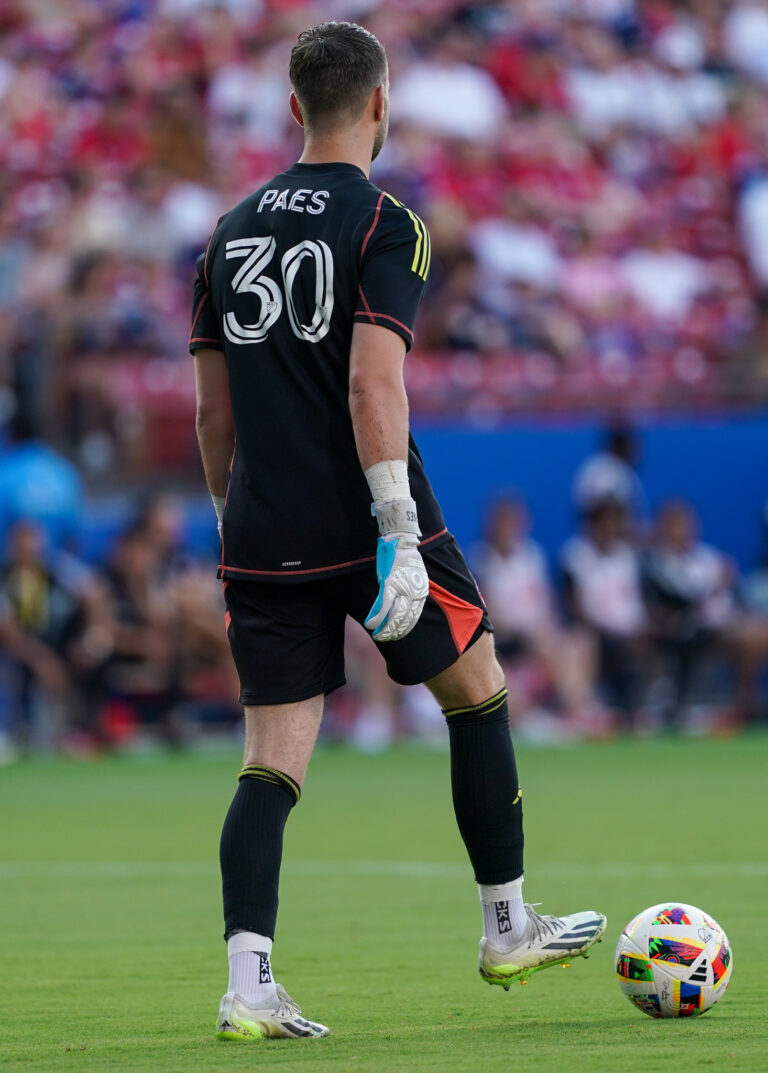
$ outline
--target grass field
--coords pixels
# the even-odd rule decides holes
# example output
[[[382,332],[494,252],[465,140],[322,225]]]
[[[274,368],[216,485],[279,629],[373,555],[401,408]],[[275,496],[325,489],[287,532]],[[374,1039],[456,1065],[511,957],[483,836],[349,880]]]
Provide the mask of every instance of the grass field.
[[[741,1072],[768,1070],[765,1006],[766,800],[767,737],[729,740],[652,740],[521,752],[528,843],[526,897],[553,912],[599,907],[609,916],[608,940],[566,971],[556,967],[507,993],[481,983],[474,966],[480,919],[477,896],[452,819],[445,753],[405,747],[380,756],[361,756],[341,748],[319,748],[300,804],[289,822],[275,963],[278,976],[310,1015],[332,1026],[327,1040],[230,1045],[215,1042],[212,1026],[226,977],[220,917],[217,845],[220,823],[234,787],[235,753],[115,759],[93,763],[33,762],[0,771],[0,1064],[4,1070],[91,1071],[119,1070],[197,1073],[272,1067],[334,1073],[496,1069],[620,1071],[625,1073],[733,1067]],[[722,1002],[702,1019],[655,1022],[631,1007],[615,983],[612,948],[623,925],[637,910],[669,898],[699,904],[724,926],[734,947],[734,979]]]

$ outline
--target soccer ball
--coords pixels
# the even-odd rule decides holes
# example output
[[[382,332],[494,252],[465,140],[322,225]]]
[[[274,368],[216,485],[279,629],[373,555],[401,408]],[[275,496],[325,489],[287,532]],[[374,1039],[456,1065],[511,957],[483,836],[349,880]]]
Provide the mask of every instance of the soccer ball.
[[[733,965],[731,949],[726,935],[714,919],[696,907],[680,902],[665,902],[646,909],[630,921],[621,934],[616,949],[616,969],[621,990],[637,1008],[654,1018],[698,1016],[711,1008],[724,994],[729,982]]]

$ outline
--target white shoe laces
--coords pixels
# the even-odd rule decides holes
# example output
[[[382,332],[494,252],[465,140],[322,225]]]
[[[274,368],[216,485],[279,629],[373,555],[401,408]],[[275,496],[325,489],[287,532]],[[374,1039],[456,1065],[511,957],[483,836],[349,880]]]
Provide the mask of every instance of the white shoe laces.
[[[530,944],[537,942],[549,935],[555,935],[564,927],[564,923],[560,918],[550,915],[541,915],[536,912],[534,907],[542,903],[525,903],[525,909],[531,924],[532,933],[529,939]]]
[[[281,984],[277,983],[276,987],[278,1002],[277,1008],[274,1012],[274,1016],[282,1018],[289,1018],[301,1014],[301,1008],[288,994],[285,989]]]

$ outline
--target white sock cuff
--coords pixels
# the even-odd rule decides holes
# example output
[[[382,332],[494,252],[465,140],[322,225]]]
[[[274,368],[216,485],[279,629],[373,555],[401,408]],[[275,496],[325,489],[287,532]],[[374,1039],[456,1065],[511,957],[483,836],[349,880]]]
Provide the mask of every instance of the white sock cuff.
[[[479,895],[481,903],[488,904],[499,902],[515,900],[521,896],[521,892],[524,876],[522,875],[516,879],[505,884],[489,885],[478,884]]]
[[[242,931],[232,936],[227,940],[228,954],[230,956],[237,953],[250,951],[265,953],[269,958],[274,940],[256,933]]]

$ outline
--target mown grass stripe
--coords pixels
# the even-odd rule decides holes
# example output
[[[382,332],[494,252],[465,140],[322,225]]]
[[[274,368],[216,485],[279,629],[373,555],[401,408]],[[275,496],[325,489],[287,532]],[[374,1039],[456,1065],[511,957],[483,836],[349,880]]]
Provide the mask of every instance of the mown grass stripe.
[[[201,862],[83,861],[0,861],[0,879],[119,878],[129,877],[166,878],[206,876],[216,873],[216,865]],[[731,876],[741,878],[768,878],[768,861],[721,862],[712,862],[647,864],[626,862],[610,864],[592,864],[538,863],[530,866],[531,878],[564,878],[581,876],[611,879],[656,878],[688,876],[694,878]],[[378,876],[390,878],[471,878],[468,865],[445,862],[416,861],[334,860],[288,860],[283,863],[284,874],[323,876]]]

